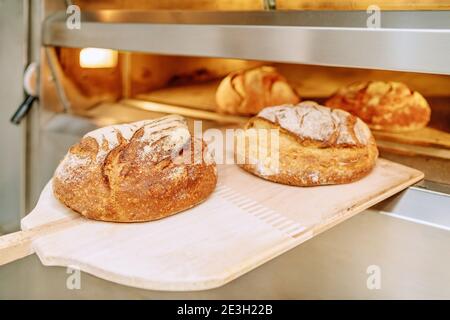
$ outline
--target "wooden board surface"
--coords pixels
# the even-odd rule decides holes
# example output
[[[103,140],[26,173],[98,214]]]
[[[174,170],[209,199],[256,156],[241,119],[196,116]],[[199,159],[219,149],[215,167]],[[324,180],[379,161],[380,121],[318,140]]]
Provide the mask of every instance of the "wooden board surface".
[[[357,182],[344,185],[303,188],[287,186],[269,182],[251,175],[234,165],[219,165],[219,180],[217,188],[207,201],[180,214],[154,222],[131,224],[120,224],[92,221],[82,218],[53,198],[51,182],[44,189],[38,205],[22,222],[22,229],[26,230],[64,219],[74,219],[70,227],[35,239],[32,245],[44,265],[75,266],[86,272],[111,281],[130,286],[156,290],[202,290],[221,286],[273,258],[403,189],[423,178],[422,172],[380,158],[375,168],[368,176]]]
[[[138,99],[163,103],[192,108],[210,111],[215,111],[216,109],[215,95],[217,88],[220,83],[220,80],[215,80],[204,83],[171,87],[165,88],[142,94],[137,95]]]
[[[426,147],[432,147],[446,149],[450,149],[450,133],[439,130],[432,128],[426,127],[421,129],[414,131],[406,133],[393,133],[378,131],[373,131],[374,136],[378,140],[383,140],[409,144],[414,145],[418,145]]]
[[[423,156],[428,158],[428,159],[432,158],[439,159],[446,161],[450,161],[450,151],[449,149],[424,146],[413,144],[403,143],[382,139],[377,139],[377,146],[380,151],[385,152],[413,157],[419,156]]]

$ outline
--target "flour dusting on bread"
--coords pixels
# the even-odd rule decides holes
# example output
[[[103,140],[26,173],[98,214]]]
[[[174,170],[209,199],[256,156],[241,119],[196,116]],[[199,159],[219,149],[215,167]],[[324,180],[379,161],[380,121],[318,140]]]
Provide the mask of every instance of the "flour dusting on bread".
[[[147,124],[143,127],[144,132],[142,136],[139,140],[145,144],[145,147],[142,149],[141,158],[144,159],[149,156],[151,157],[153,161],[161,160],[170,156],[175,156],[189,143],[191,136],[186,123],[182,117],[178,116],[173,116],[160,119],[157,123]]]
[[[137,140],[142,143],[143,147],[138,150],[139,154],[139,158],[143,161],[147,159],[151,161],[160,161],[169,157],[177,155],[189,142],[191,137],[185,119],[175,114],[154,120],[147,120],[126,124],[109,126],[92,131],[84,135],[83,139],[93,138],[97,145],[98,150],[94,161],[99,165],[103,165],[108,154],[122,143],[129,143],[137,131],[142,129],[144,134]],[[69,152],[56,170],[55,175],[64,181],[80,179],[81,172],[79,170],[90,164],[90,157],[83,154],[78,154]]]
[[[129,124],[115,125],[97,129],[86,134],[83,138],[93,138],[97,143],[99,147],[99,151],[96,157],[97,162],[103,162],[110,151],[117,147],[120,143],[120,137],[126,140],[130,140],[136,131],[140,128],[146,125],[152,121],[147,120],[145,121],[140,121]]]
[[[339,145],[351,145],[366,144],[371,134],[366,125],[347,112],[336,109],[335,110],[321,106],[315,102],[310,101],[306,101],[295,105],[286,105],[270,107],[263,109],[258,116],[274,123],[303,139],[310,139],[321,142],[326,142]]]
[[[73,180],[77,180],[82,179],[85,173],[82,168],[86,168],[91,162],[91,159],[88,157],[81,157],[72,153],[68,153],[62,162],[62,165],[59,165],[56,170],[55,175],[56,176],[63,181]]]

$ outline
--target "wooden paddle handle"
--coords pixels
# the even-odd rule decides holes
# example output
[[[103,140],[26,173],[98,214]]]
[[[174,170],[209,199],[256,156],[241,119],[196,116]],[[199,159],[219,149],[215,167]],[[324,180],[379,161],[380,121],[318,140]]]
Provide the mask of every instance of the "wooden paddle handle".
[[[74,218],[66,218],[49,223],[38,227],[23,231],[20,231],[5,235],[0,237],[0,266],[25,257],[34,253],[34,249],[32,244],[34,239],[66,228],[75,224],[81,218]]]
[[[0,238],[0,266],[19,259],[34,253],[32,246],[32,242],[34,233],[31,229],[30,231],[21,231],[5,235]]]

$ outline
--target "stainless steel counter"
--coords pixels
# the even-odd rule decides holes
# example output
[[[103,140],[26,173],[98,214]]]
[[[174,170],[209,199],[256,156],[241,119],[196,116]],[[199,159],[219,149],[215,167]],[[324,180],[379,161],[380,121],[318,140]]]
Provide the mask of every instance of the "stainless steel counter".
[[[400,299],[421,298],[450,299],[450,231],[389,216],[372,210],[368,210],[254,270],[221,288],[197,292],[163,292],[149,291],[122,286],[85,274],[81,274],[81,290],[68,290],[65,285],[69,275],[63,267],[43,267],[36,256],[31,256],[0,268],[0,299],[11,298],[57,298],[62,299],[101,298],[120,299],[124,298],[139,299],[190,299],[195,298],[238,299],[348,299]],[[380,271],[381,289],[367,289],[367,267],[377,265]],[[394,199],[390,199],[381,206],[388,205]]]

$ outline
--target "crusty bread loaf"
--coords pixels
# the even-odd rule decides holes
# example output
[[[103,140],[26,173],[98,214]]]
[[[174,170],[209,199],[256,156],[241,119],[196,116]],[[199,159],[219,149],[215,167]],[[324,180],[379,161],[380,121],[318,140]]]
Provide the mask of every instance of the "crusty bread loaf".
[[[219,112],[237,115],[256,115],[263,107],[285,104],[294,104],[299,102],[300,100],[293,88],[287,83],[286,79],[277,72],[275,68],[267,66],[232,73],[223,79],[218,88],[216,94],[216,99],[217,109]]]
[[[430,119],[431,110],[427,102],[421,94],[416,91],[410,90],[405,84],[397,82],[369,81],[371,82],[358,82],[342,88],[326,102],[327,106],[333,108],[339,108],[347,111],[359,117],[369,125],[372,129],[393,132],[411,131],[419,129],[426,126]]]
[[[373,137],[367,125],[357,118],[344,111],[337,109],[333,110],[319,105],[314,102],[309,101],[294,105],[285,105],[266,108],[248,122],[243,133],[237,137],[236,157],[239,164],[239,159],[244,159],[240,166],[250,172],[265,179],[284,184],[299,186],[310,186],[348,183],[359,179],[368,174],[374,166],[378,155],[378,151]],[[261,139],[261,132],[269,135],[270,129],[275,129],[278,134],[277,147],[274,148],[275,139],[271,136]],[[251,136],[255,131],[259,132],[257,142],[251,142]]]
[[[217,177],[216,167],[203,142],[192,139],[184,119],[179,116],[168,116],[162,118],[106,127],[90,132],[83,137],[80,142],[71,147],[69,151],[56,170],[53,180],[54,195],[67,206],[88,218],[97,220],[121,222],[135,222],[159,219],[176,213],[191,207],[206,199],[215,188]]]

